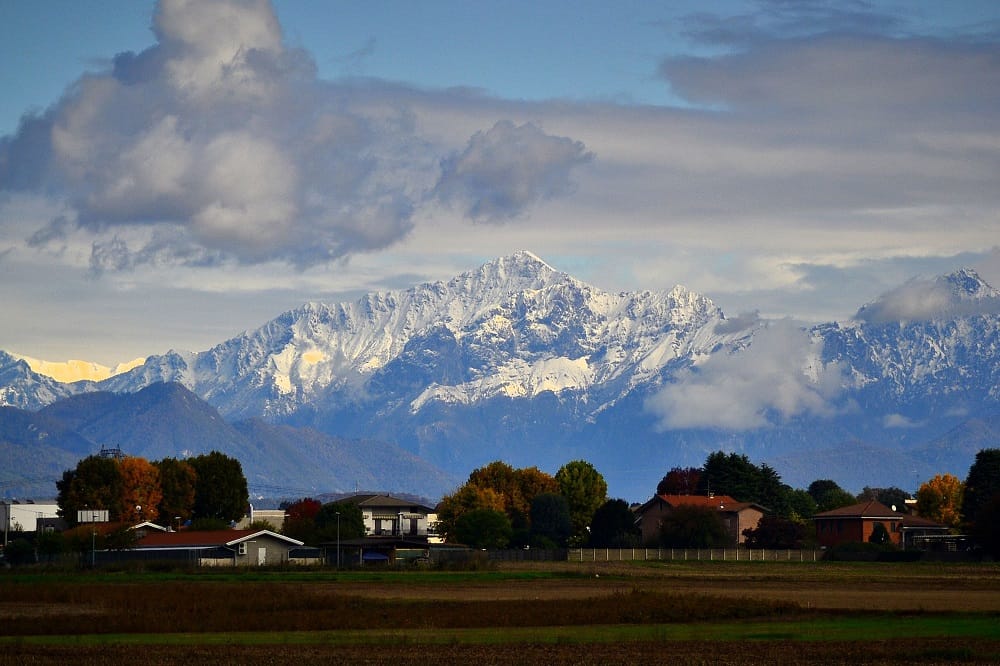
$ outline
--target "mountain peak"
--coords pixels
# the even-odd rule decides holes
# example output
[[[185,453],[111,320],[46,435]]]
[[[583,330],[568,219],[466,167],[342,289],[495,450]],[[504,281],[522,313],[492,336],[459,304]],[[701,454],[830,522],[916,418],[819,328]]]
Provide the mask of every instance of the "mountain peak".
[[[932,279],[915,279],[882,295],[873,302],[862,307],[854,317],[859,320],[875,324],[906,321],[926,321],[982,315],[1000,314],[1000,293],[981,278],[976,271],[970,268],[962,268],[955,272]]]
[[[951,294],[961,300],[975,300],[987,298],[1000,298],[1000,292],[985,281],[974,269],[966,267],[949,274],[938,277],[936,282],[948,289]]]
[[[509,255],[499,257],[483,265],[480,270],[486,272],[523,277],[539,277],[543,275],[550,275],[559,272],[535,254],[527,250],[519,250]]]

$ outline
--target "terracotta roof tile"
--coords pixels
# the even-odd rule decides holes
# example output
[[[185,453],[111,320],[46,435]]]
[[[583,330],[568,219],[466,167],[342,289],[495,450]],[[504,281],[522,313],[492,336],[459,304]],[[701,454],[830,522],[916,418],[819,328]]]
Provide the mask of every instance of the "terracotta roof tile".
[[[905,514],[895,511],[879,502],[873,500],[843,507],[815,514],[813,518],[902,518]]]

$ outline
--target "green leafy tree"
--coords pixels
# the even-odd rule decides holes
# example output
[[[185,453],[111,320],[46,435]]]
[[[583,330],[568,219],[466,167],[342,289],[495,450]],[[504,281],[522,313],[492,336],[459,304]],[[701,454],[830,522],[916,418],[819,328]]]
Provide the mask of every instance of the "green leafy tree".
[[[529,530],[530,526],[530,506],[533,499],[539,494],[559,492],[559,485],[552,476],[532,467],[517,469],[502,461],[495,461],[470,473],[466,484],[480,488],[493,490],[501,498],[503,505],[502,510],[507,514],[515,529]]]
[[[971,536],[985,549],[996,557],[1000,557],[1000,502],[1000,448],[979,450],[966,478],[961,508],[963,523]]]
[[[18,566],[30,564],[34,564],[37,560],[35,545],[28,538],[18,538],[8,542],[4,551],[4,561],[13,566]]]
[[[588,462],[581,460],[575,460],[564,465],[556,472],[555,479],[559,486],[559,493],[568,501],[573,528],[572,540],[578,543],[585,543],[587,539],[587,530],[594,513],[607,499],[607,483],[601,474]]]
[[[906,500],[910,498],[910,494],[903,490],[897,487],[870,487],[866,486],[856,498],[857,503],[870,500],[875,500],[888,507],[895,507],[898,512],[907,512]]]
[[[197,518],[215,518],[227,521],[236,521],[245,514],[248,504],[248,493],[247,482],[239,461],[218,451],[213,451],[208,454],[196,456],[187,460],[194,469],[196,474],[194,513]]]
[[[718,512],[712,508],[692,505],[682,505],[674,508],[663,518],[660,533],[660,542],[663,547],[674,548],[717,548],[731,545],[731,539]]]
[[[505,502],[503,497],[493,489],[480,487],[472,484],[466,483],[454,493],[443,497],[438,506],[438,522],[436,526],[438,534],[448,541],[454,540],[455,526],[459,518],[466,513],[479,509],[487,509],[505,512]]]
[[[315,520],[318,541],[330,543],[336,540],[338,532],[338,519],[340,540],[359,538],[365,536],[365,526],[362,508],[355,503],[347,501],[325,503],[316,513]]]
[[[544,547],[559,547],[565,545],[566,541],[572,533],[572,524],[568,502],[563,496],[555,493],[542,493],[533,498],[530,509],[532,545]]]
[[[42,531],[37,534],[36,539],[36,544],[40,559],[48,562],[52,562],[61,554],[68,551],[68,545],[65,538],[61,532],[51,531]]]
[[[475,548],[497,549],[506,547],[510,540],[513,530],[509,519],[506,514],[500,511],[485,509],[475,509],[460,516],[455,525],[455,536],[459,542]]]
[[[789,499],[792,489],[781,481],[780,475],[767,464],[755,465],[744,455],[735,453],[726,454],[720,451],[710,454],[706,459],[699,482],[700,492],[728,495],[740,501],[758,503],[777,515],[788,517],[791,513],[791,505]]]
[[[810,494],[806,490],[798,489],[793,489],[789,494],[788,498],[791,511],[790,519],[810,519],[817,511],[817,505]]]
[[[699,494],[714,493],[728,495],[742,502],[754,502],[758,491],[759,469],[749,459],[746,455],[734,453],[726,453],[719,451],[708,455],[702,469],[702,473],[699,482]]]
[[[790,519],[768,514],[761,518],[756,528],[744,529],[745,545],[749,548],[784,549],[800,549],[808,533],[804,523]]]
[[[595,512],[592,518],[589,546],[600,548],[624,548],[637,546],[640,542],[640,532],[635,523],[636,517],[626,501],[622,499],[611,499],[602,504]]]
[[[174,525],[185,522],[191,518],[194,509],[197,478],[194,468],[186,461],[168,457],[153,463],[159,471],[160,486],[162,494],[158,509],[160,520]]]
[[[889,543],[890,537],[888,532],[884,524],[880,522],[876,522],[873,526],[872,532],[868,540],[870,543],[881,544]]]
[[[808,491],[809,495],[813,498],[817,505],[817,512],[824,512],[843,507],[852,505],[857,503],[856,498],[833,481],[831,480],[817,480],[810,484]]]
[[[75,469],[65,471],[61,479],[56,483],[57,491],[58,514],[71,526],[77,525],[78,510],[107,510],[109,521],[118,521],[122,519],[123,513],[122,508],[123,488],[121,472],[117,460],[96,456],[90,456],[79,461]]]

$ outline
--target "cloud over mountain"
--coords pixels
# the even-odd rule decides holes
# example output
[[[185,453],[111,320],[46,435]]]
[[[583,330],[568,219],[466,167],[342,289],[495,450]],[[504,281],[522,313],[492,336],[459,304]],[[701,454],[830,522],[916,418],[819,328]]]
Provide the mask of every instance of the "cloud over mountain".
[[[662,429],[711,428],[739,431],[767,427],[800,415],[830,416],[836,413],[835,400],[844,384],[838,365],[821,363],[822,341],[813,339],[810,333],[789,322],[780,321],[755,332],[750,346],[730,354],[716,353],[699,365],[678,373],[674,382],[667,385],[647,401],[646,407],[659,417]]]
[[[970,269],[963,269],[952,274],[932,279],[913,279],[881,296],[876,300],[859,309],[855,319],[869,323],[878,324],[905,321],[927,321],[937,318],[1000,314],[1000,293],[982,280],[976,272]]]

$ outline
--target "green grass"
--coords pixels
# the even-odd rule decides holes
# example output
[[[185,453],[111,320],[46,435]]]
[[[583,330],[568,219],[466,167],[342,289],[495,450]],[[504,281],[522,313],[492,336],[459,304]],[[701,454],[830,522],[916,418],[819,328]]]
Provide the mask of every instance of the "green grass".
[[[247,582],[262,583],[357,583],[390,584],[397,583],[437,585],[441,584],[482,583],[499,584],[512,581],[562,580],[593,577],[590,572],[576,571],[451,571],[417,570],[387,570],[378,572],[349,570],[339,571],[327,569],[303,570],[265,570],[248,568],[244,569],[173,571],[164,572],[148,571],[42,573],[9,573],[0,575],[0,584],[102,584],[125,583],[130,584],[178,582],[231,583]]]
[[[94,634],[71,636],[38,636],[0,637],[0,645],[93,646],[116,645],[335,645],[376,645],[390,642],[394,644],[430,645],[449,644],[484,645],[542,643],[567,643],[574,644],[640,641],[868,641],[913,638],[1000,639],[1000,619],[993,616],[913,616],[873,615],[862,618],[852,617],[786,621],[640,625],[592,625],[580,626],[480,628],[471,629],[395,630],[383,629],[338,631],[139,634]]]

